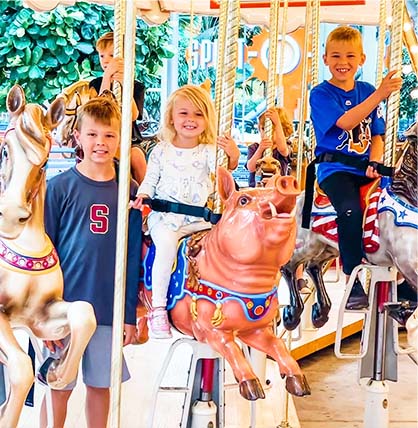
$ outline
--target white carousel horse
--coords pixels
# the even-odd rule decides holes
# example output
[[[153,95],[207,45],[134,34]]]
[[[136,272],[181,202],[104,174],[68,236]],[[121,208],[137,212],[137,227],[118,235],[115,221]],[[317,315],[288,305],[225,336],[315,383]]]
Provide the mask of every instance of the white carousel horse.
[[[370,263],[381,266],[395,266],[411,286],[416,289],[418,285],[418,260],[417,256],[418,240],[417,176],[417,122],[405,132],[408,143],[400,168],[395,174],[391,183],[382,191],[377,208],[379,231],[379,248],[373,253],[366,254]],[[337,240],[332,239],[331,233],[317,233],[312,230],[314,221],[312,216],[310,230],[301,228],[302,209],[304,201],[304,193],[298,199],[297,204],[298,232],[295,251],[289,263],[283,267],[282,272],[288,283],[290,292],[290,305],[284,308],[283,321],[286,328],[293,329],[299,324],[301,314],[303,310],[303,302],[297,289],[295,279],[295,270],[302,263],[312,280],[316,289],[317,301],[312,308],[312,322],[314,326],[319,328],[327,322],[331,303],[326,291],[322,275],[324,265],[339,255]],[[323,215],[321,221],[326,222],[336,230],[336,225],[327,220],[327,214],[336,214],[331,205],[331,212]]]
[[[96,327],[93,307],[87,302],[67,302],[62,299],[63,279],[57,254],[44,228],[44,200],[46,185],[44,168],[47,160],[51,143],[50,131],[55,128],[64,115],[64,104],[62,98],[54,101],[45,114],[39,105],[25,103],[25,96],[21,87],[15,84],[7,96],[7,107],[10,118],[10,123],[0,147],[0,360],[7,368],[10,386],[7,400],[0,408],[0,427],[16,428],[25,398],[33,382],[34,376],[30,357],[21,349],[13,334],[13,328],[17,327],[31,330],[36,337],[42,340],[59,340],[71,333],[71,341],[57,360],[48,359],[41,368],[40,379],[56,389],[61,389],[75,379],[82,354]]]

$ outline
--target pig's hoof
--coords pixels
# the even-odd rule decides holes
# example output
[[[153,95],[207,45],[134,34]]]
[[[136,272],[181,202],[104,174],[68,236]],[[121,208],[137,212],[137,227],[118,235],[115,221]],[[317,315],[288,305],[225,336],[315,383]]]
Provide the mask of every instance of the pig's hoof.
[[[239,383],[240,394],[246,399],[252,401],[256,400],[260,398],[265,399],[265,394],[263,388],[258,378],[254,378],[256,379],[245,380]]]
[[[305,375],[288,375],[286,378],[286,390],[291,394],[296,396],[300,396],[310,395],[311,391],[306,379]]]

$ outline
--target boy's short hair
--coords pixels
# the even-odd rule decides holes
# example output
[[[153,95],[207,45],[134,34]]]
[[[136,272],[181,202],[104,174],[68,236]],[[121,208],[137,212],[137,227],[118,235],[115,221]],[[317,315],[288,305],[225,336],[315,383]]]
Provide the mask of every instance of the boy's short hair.
[[[292,122],[291,122],[285,109],[281,107],[275,107],[274,109],[277,111],[283,131],[285,137],[288,138],[294,133],[294,130]],[[265,110],[258,118],[258,126],[264,129],[265,123],[265,118],[266,112]],[[273,126],[273,132],[274,130],[274,124]]]
[[[112,32],[108,32],[104,34],[97,40],[96,45],[96,50],[98,51],[106,49],[108,46],[114,43],[114,33]]]
[[[101,95],[101,96],[93,98],[80,107],[77,113],[77,119],[75,125],[75,129],[80,131],[83,121],[85,117],[89,117],[96,121],[101,123],[105,125],[111,125],[113,121],[117,120],[121,124],[121,112],[119,107],[116,101],[109,96],[105,95]]]
[[[337,41],[341,41],[350,42],[359,46],[363,53],[363,45],[362,36],[359,30],[349,26],[340,26],[331,31],[326,40],[325,52],[327,52],[328,47],[330,42]]]

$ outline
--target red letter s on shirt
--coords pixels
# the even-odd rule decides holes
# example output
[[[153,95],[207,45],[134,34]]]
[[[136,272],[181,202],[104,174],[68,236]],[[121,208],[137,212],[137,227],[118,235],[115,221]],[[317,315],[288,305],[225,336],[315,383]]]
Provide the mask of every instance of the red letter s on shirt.
[[[90,209],[90,219],[91,221],[90,226],[90,230],[94,233],[105,234],[108,230],[108,222],[109,208],[105,205],[92,205]]]

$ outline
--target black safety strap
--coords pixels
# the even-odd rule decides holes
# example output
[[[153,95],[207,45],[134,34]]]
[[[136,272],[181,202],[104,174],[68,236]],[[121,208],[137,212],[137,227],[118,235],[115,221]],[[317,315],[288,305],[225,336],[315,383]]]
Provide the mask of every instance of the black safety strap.
[[[302,210],[302,222],[301,224],[303,229],[309,229],[310,225],[310,220],[312,208],[314,193],[314,185],[316,177],[315,167],[317,160],[315,159],[309,163],[306,170],[305,187],[305,195],[304,204]]]
[[[368,159],[351,156],[340,153],[322,153],[308,165],[306,172],[305,191],[305,198],[302,213],[302,228],[309,229],[314,193],[314,183],[316,178],[315,165],[322,162],[337,162],[354,167],[360,170],[365,171],[369,165],[381,175],[386,176],[392,176],[394,173],[394,168],[386,166],[378,162],[372,161],[368,161]]]
[[[221,214],[216,214],[211,211],[208,207],[200,207],[181,203],[158,199],[144,198],[142,202],[150,206],[152,210],[162,212],[170,212],[180,214],[189,215],[202,218],[212,224],[216,224],[219,220],[221,218]]]
[[[34,393],[35,383],[33,383],[29,391],[25,400],[25,405],[30,407],[34,407]],[[32,365],[32,369],[35,370],[35,352],[34,348],[30,339],[29,338],[28,349],[28,356],[30,357]]]

